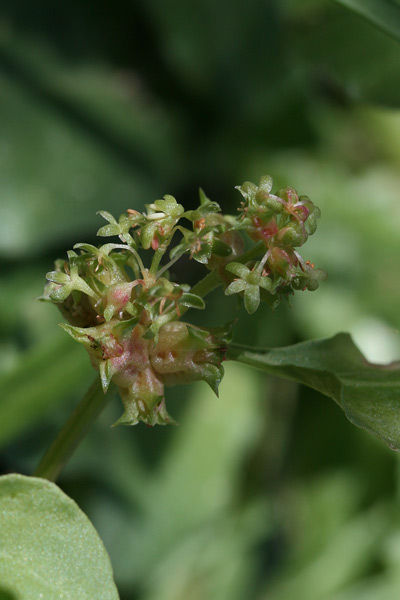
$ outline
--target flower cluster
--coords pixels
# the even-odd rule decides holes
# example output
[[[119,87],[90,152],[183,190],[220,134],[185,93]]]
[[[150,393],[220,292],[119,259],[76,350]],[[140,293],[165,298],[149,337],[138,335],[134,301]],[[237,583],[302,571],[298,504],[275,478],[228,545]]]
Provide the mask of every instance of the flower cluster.
[[[252,314],[264,300],[274,307],[281,297],[298,289],[315,290],[324,273],[302,259],[297,250],[315,230],[319,214],[318,208],[305,196],[299,196],[291,187],[271,194],[272,180],[264,176],[258,186],[248,182],[238,188],[244,198],[237,216],[223,215],[218,204],[209,200],[201,190],[198,209],[187,211],[169,194],[147,206],[144,214],[130,209],[117,220],[105,210],[99,213],[108,223],[97,232],[100,237],[120,238],[99,247],[79,242],[67,253],[68,261],[56,260],[55,270],[47,274],[48,281],[42,299],[56,303],[69,324],[63,324],[64,329],[86,348],[93,366],[99,371],[104,392],[112,382],[118,387],[125,411],[118,422],[131,425],[141,421],[150,425],[173,422],[165,407],[165,386],[200,380],[206,381],[216,393],[223,374],[222,364],[230,337],[230,326],[215,330],[195,326],[180,320],[189,308],[205,309],[205,294],[219,284],[225,287],[225,294],[239,294],[243,296],[246,310]],[[168,270],[185,254],[205,266],[211,273],[194,287],[172,281]],[[146,267],[142,258],[144,250],[150,252],[151,258]],[[245,252],[244,232],[253,246]],[[171,243],[175,235],[180,237],[171,249]]]

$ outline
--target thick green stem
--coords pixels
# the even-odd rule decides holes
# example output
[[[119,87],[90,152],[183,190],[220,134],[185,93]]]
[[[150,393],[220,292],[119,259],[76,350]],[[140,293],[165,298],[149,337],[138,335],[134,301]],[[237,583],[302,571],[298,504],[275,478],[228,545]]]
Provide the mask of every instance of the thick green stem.
[[[100,378],[96,379],[64,425],[52,444],[48,449],[34,473],[35,476],[47,479],[51,481],[56,481],[60,473],[71,456],[97,417],[105,407],[113,394],[109,391],[105,396],[101,386]]]

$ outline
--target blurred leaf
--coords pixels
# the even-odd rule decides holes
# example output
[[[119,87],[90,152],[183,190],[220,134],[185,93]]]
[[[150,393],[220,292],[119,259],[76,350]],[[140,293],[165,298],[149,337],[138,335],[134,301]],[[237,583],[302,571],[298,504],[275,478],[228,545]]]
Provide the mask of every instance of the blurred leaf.
[[[84,353],[64,335],[56,335],[23,355],[14,369],[0,377],[0,446],[29,427],[39,422],[43,415],[54,405],[61,402],[64,398],[81,389],[85,382],[90,380],[92,369]]]
[[[2,588],[0,588],[0,600],[17,600],[15,595],[13,594],[9,591],[7,591]]]
[[[399,48],[398,43],[368,22],[349,11],[345,11],[334,5],[320,3],[318,8],[314,11],[311,18],[299,18],[292,23],[292,38],[294,55],[292,68],[298,61],[302,70],[314,84],[314,88],[337,105],[349,107],[351,103],[377,104],[387,106],[396,107],[400,105],[400,73],[398,67]]]
[[[390,527],[390,522],[386,505],[381,505],[357,514],[336,529],[324,540],[324,544],[305,564],[293,565],[293,570],[289,569],[278,580],[276,586],[272,586],[261,600],[291,600],[295,598],[299,600],[331,600],[333,594],[363,575],[368,568],[372,565],[376,556],[376,550]],[[319,526],[314,514],[309,525],[315,527]],[[376,598],[382,598],[377,594]]]
[[[0,60],[2,99],[2,115],[6,125],[3,129],[0,147],[0,168],[6,175],[2,182],[2,202],[0,208],[0,256],[16,258],[34,255],[53,244],[67,242],[73,230],[75,240],[89,230],[94,236],[98,219],[94,214],[101,208],[123,211],[128,207],[139,207],[157,195],[154,172],[162,178],[165,168],[173,172],[173,136],[164,113],[151,107],[135,90],[134,82],[102,67],[90,66],[75,70],[54,58],[55,54],[43,52],[40,47],[22,37],[5,42],[0,33]],[[168,158],[160,150],[168,142]]]
[[[390,0],[336,0],[336,2],[350,9],[364,17],[369,21],[399,41],[400,41],[400,5]]]
[[[119,597],[113,581],[111,565],[104,547],[97,533],[88,519],[75,503],[54,484],[44,480],[14,474],[0,477],[0,579],[3,585],[15,592],[21,600],[32,600],[44,597],[48,600],[55,600],[62,597],[77,598],[81,600],[114,600]]]
[[[288,347],[256,352],[232,346],[228,352],[227,357],[279,376],[289,378],[309,386],[335,400],[343,410],[351,422],[381,438],[388,446],[395,450],[400,450],[400,362],[384,366],[369,364],[347,334],[339,334],[330,339],[308,341]]]

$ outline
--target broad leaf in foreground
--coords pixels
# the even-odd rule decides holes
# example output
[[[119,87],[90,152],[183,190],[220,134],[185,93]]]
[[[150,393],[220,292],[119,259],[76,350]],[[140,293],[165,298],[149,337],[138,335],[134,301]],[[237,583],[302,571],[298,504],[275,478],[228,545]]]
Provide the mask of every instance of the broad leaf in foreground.
[[[227,358],[247,364],[272,374],[294,380],[312,388],[335,400],[341,407],[351,422],[381,438],[393,450],[400,451],[400,362],[382,366],[369,363],[355,345],[349,334],[338,334],[332,338],[304,342],[289,347],[265,350],[256,352],[232,345],[227,354]]]
[[[13,474],[0,477],[0,580],[3,592],[19,600],[35,600],[39,598],[54,600],[61,598],[68,600],[118,600],[118,594],[114,582],[109,558],[99,537],[91,523],[77,505],[54,484],[42,479]]]

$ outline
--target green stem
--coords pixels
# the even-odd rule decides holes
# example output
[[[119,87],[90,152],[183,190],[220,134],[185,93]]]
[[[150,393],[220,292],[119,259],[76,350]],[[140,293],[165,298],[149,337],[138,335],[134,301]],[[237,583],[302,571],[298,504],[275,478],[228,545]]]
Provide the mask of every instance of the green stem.
[[[101,385],[100,378],[96,379],[62,428],[58,435],[45,454],[34,473],[34,476],[44,478],[54,482],[58,477],[67,462],[97,417],[105,407],[112,396],[110,392],[104,395]]]
[[[268,368],[266,368],[265,360],[262,360],[262,355],[267,353],[268,349],[257,348],[253,348],[248,346],[232,343],[231,343],[227,351],[226,356],[226,360],[231,360],[254,367],[254,368],[264,370],[268,372]]]
[[[209,273],[191,288],[190,292],[204,298],[209,293],[224,283],[219,274],[217,268]],[[239,257],[235,259],[235,262],[244,263],[256,257],[265,250],[265,246],[263,242],[259,242],[252,248]],[[181,316],[190,309],[187,307],[180,307]]]
[[[237,353],[242,352],[249,352],[255,354],[264,354],[270,350],[270,348],[264,347],[258,347],[250,345],[237,343],[236,342],[230,344],[230,348],[235,352]]]
[[[162,266],[156,274],[157,279],[165,272],[171,268],[183,255],[186,252],[181,252],[181,253],[177,255],[166,264]]]
[[[150,269],[150,273],[153,275],[156,275],[160,262],[166,251],[166,246],[162,245],[161,247],[156,250],[153,256]]]

